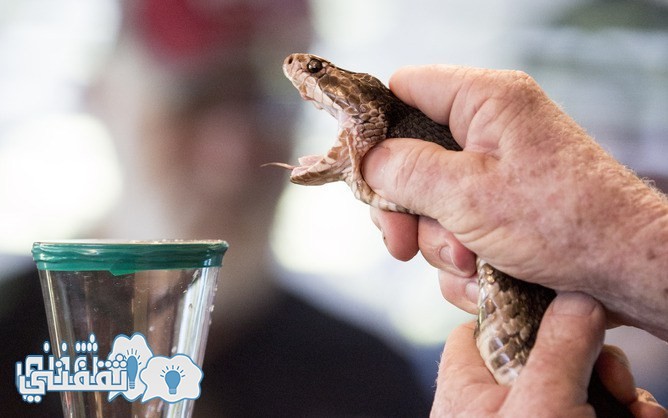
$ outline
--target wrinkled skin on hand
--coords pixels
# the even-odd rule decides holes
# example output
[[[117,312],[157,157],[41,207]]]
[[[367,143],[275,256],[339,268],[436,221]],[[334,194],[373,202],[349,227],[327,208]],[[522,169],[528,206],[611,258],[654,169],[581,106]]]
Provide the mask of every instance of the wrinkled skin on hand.
[[[469,311],[475,308],[470,297],[475,293],[470,281],[460,279],[474,273],[473,252],[509,275],[559,290],[582,291],[600,300],[614,321],[642,328],[667,341],[668,329],[663,318],[668,317],[668,207],[664,196],[650,187],[609,155],[551,100],[529,76],[521,72],[485,70],[446,66],[407,67],[393,75],[389,86],[401,100],[418,108],[437,122],[448,125],[464,151],[454,153],[429,142],[407,139],[389,139],[374,147],[365,157],[363,168],[364,178],[374,191],[387,200],[409,208],[423,216],[394,214],[373,210],[373,219],[381,228],[390,252],[400,259],[408,259],[420,249],[428,261],[439,269],[443,293],[452,302]]]
[[[668,414],[647,392],[636,388],[626,357],[620,350],[610,346],[602,347],[605,323],[605,316],[601,305],[588,296],[578,293],[564,293],[557,297],[545,314],[533,351],[521,374],[512,386],[498,385],[486,368],[475,346],[473,335],[475,325],[470,323],[459,326],[448,338],[439,368],[436,394],[431,416],[436,417],[507,417],[530,416],[553,417],[595,417],[594,409],[587,403],[587,388],[592,368],[595,367],[607,389],[638,418],[667,418]]]

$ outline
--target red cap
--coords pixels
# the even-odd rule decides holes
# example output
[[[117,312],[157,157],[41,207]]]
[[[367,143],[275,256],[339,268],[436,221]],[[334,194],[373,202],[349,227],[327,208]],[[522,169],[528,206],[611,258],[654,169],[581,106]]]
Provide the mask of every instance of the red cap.
[[[309,31],[303,31],[308,25],[309,9],[307,0],[134,0],[124,2],[126,23],[135,31],[153,54],[159,59],[172,64],[188,62],[192,64],[205,60],[212,55],[220,55],[227,49],[242,49],[254,45],[266,43],[274,45],[282,40],[288,40],[294,36],[298,46],[308,45],[309,39],[299,39],[310,35]],[[290,46],[286,44],[287,52],[294,52]]]

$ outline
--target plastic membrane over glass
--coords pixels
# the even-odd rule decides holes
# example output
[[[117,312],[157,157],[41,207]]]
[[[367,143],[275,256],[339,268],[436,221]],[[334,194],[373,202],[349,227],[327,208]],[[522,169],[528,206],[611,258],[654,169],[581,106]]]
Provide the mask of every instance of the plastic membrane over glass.
[[[60,271],[109,271],[115,274],[126,274],[146,270],[189,269],[211,267],[221,267],[223,256],[228,247],[227,242],[220,240],[199,240],[195,241],[181,240],[137,241],[114,241],[66,240],[68,241],[38,242],[33,244],[32,252],[34,260],[39,270]]]

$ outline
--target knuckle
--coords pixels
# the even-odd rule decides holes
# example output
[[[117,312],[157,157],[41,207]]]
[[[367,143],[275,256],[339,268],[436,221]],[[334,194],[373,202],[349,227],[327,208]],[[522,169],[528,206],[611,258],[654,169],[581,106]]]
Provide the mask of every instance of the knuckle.
[[[437,152],[433,147],[427,146],[415,146],[409,150],[405,157],[400,161],[396,176],[391,180],[393,189],[404,191],[406,200],[404,204],[413,210],[424,211],[428,200],[420,193],[428,188],[442,173],[441,165],[436,160]]]
[[[505,94],[508,99],[521,104],[533,103],[538,100],[542,100],[544,96],[544,92],[532,76],[520,70],[507,70],[504,76]]]

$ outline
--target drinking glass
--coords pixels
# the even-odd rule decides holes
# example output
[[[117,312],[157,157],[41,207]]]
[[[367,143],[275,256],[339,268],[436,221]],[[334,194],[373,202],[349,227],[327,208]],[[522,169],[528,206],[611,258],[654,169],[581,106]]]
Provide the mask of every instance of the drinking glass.
[[[54,242],[38,242],[33,245],[33,255],[39,271],[51,341],[44,344],[45,355],[52,350],[46,371],[51,370],[51,390],[47,378],[43,378],[48,390],[60,392],[64,415],[68,417],[190,417],[202,377],[202,365],[219,271],[227,245],[224,241],[105,241],[75,240]]]

